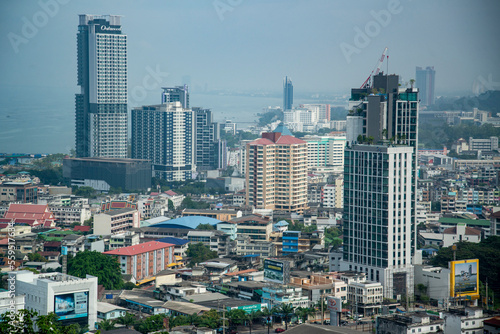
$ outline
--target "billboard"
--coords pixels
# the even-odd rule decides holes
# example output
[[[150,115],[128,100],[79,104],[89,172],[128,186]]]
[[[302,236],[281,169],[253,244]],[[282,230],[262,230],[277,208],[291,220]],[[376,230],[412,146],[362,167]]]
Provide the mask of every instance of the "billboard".
[[[268,259],[264,259],[264,280],[270,282],[282,284],[287,284],[289,281],[289,261],[281,261]]]
[[[66,320],[80,318],[84,318],[88,317],[88,290],[83,292],[79,292],[56,295],[54,298],[54,313],[58,316],[58,320]]]
[[[342,302],[341,298],[335,297],[328,297],[327,308],[331,311],[338,312],[342,312]]]
[[[450,274],[450,297],[456,297],[469,296],[475,299],[479,298],[479,286],[478,259],[470,259],[468,260],[453,261],[449,262]]]

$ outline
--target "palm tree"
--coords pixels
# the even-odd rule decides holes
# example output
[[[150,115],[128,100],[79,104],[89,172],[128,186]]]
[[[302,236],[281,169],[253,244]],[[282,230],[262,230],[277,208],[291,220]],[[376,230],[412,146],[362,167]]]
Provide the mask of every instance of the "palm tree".
[[[248,313],[246,313],[244,317],[245,320],[248,321],[249,328],[250,330],[250,334],[252,333],[252,331],[253,321],[257,318],[261,316],[262,312],[260,311],[255,311],[255,310]]]
[[[132,328],[137,321],[134,315],[130,314],[131,313],[126,313],[125,315],[120,317],[116,319],[116,323],[122,324],[123,325],[127,328],[129,329]]]
[[[271,326],[272,327],[272,318],[269,318],[273,315],[273,311],[266,307],[264,307],[261,312],[261,316],[265,317],[267,326],[268,328],[268,334]],[[269,321],[270,319],[271,321]]]
[[[321,312],[321,316],[322,322],[324,318],[324,314],[327,309],[327,305],[326,301],[322,298],[316,303],[317,310]]]
[[[279,311],[283,314],[285,322],[285,330],[289,329],[287,328],[289,317],[289,316],[294,314],[295,307],[291,303],[287,304],[286,303],[282,303],[279,307]]]
[[[101,329],[105,331],[115,329],[115,321],[112,321],[107,319],[102,321],[98,324],[99,329]]]
[[[315,314],[315,310],[312,308],[308,308],[310,307],[304,308],[300,307],[295,310],[295,314],[301,319],[302,319],[303,323],[307,323],[307,321],[309,317],[309,315]]]

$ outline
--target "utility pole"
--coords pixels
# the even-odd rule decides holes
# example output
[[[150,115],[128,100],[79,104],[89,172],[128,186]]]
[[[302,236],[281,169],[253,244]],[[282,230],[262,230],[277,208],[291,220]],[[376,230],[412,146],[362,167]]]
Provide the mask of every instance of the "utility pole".
[[[225,334],[225,319],[226,321],[225,314],[225,308],[223,305],[223,319],[222,317],[223,323],[223,327],[222,325],[223,329],[223,334]]]
[[[324,295],[322,293],[321,298],[321,305],[322,321],[322,326],[324,323],[324,312],[323,308],[324,304],[323,306],[324,302],[323,299]]]
[[[486,278],[486,310],[488,310],[488,303],[489,305],[488,300],[488,281]]]

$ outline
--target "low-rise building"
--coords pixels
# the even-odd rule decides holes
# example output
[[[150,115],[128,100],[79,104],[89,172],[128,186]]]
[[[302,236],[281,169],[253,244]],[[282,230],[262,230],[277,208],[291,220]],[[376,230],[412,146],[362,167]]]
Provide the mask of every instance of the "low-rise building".
[[[132,246],[136,245],[140,243],[140,235],[136,233],[133,231],[126,231],[126,232],[115,234],[110,236],[109,249],[109,250],[113,250],[119,248]]]
[[[482,308],[465,307],[467,308],[463,308],[451,309],[447,312],[443,312],[441,316],[445,322],[445,333],[460,333],[479,334],[483,334],[483,321],[489,319],[489,317],[484,317]]]
[[[425,294],[430,297],[430,299],[437,301],[439,306],[444,308],[450,295],[450,270],[446,268],[418,265],[414,265],[414,282],[417,287],[415,290],[416,295]],[[425,291],[420,291],[418,288],[419,284],[425,286]]]
[[[381,306],[383,299],[383,285],[379,282],[364,281],[362,282],[353,282],[348,284],[347,291],[347,301],[356,308],[356,312],[365,316],[369,316],[380,313]]]
[[[174,245],[157,241],[153,241],[132,246],[120,248],[103,253],[107,255],[116,257],[120,265],[122,274],[130,274],[138,281],[148,277],[150,277],[163,270],[168,268],[169,264],[174,263]]]
[[[231,222],[236,223],[237,227],[237,235],[248,235],[252,240],[261,241],[269,241],[269,237],[272,231],[272,220],[266,217],[262,216],[258,214],[254,214],[246,216],[232,219]]]
[[[344,303],[347,299],[347,285],[344,281],[337,279],[332,275],[326,274],[313,274],[309,272],[292,272],[292,276],[290,279],[290,285],[302,288],[302,293],[308,297],[312,304],[316,304],[323,296],[333,296],[341,298]]]
[[[423,312],[417,312],[419,313],[397,314],[377,317],[376,322],[376,334],[414,334],[422,333],[420,334],[433,333],[444,333],[444,320],[436,316],[432,316]]]
[[[112,210],[102,213],[94,215],[93,229],[94,233],[100,235],[109,235],[122,233],[132,228],[138,228],[140,225],[140,220],[139,213],[137,209],[125,208],[121,209]]]
[[[249,235],[240,235],[236,240],[236,254],[244,256],[251,255],[258,255],[262,258],[276,256],[276,249],[275,244],[265,241],[255,241],[251,239]]]
[[[281,285],[277,286],[267,286],[263,287],[262,292],[262,303],[266,303],[269,309],[275,307],[279,307],[282,303],[288,304],[292,304],[295,308],[300,307],[306,308],[310,306],[309,298],[302,293],[302,288],[289,285]]]
[[[202,243],[213,251],[216,251],[219,256],[225,256],[229,254],[230,246],[230,236],[220,231],[214,230],[192,230],[188,232],[187,237],[190,243]]]
[[[102,302],[97,302],[97,317],[104,320],[112,320],[116,319],[120,317],[124,317],[127,313],[127,309],[119,306],[108,303]]]

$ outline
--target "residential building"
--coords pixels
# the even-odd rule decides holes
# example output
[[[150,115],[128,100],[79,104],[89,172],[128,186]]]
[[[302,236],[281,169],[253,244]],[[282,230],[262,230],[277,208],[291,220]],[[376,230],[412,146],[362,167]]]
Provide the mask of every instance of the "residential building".
[[[290,135],[284,135],[280,132],[262,133],[262,138],[247,144],[246,191],[246,205],[261,209],[281,210],[287,212],[301,213],[307,209],[307,143]]]
[[[220,139],[220,131],[219,124],[213,121],[212,111],[209,109],[197,108],[193,108],[196,129],[195,132],[195,145],[196,149],[195,156],[195,164],[198,171],[221,169],[226,169],[227,165],[227,153],[226,142]]]
[[[333,171],[341,172],[343,170],[344,160],[344,150],[346,143],[346,136],[311,136],[309,135],[302,138],[301,139],[307,142],[307,162],[309,170],[324,170],[328,168]]]
[[[122,233],[132,228],[138,228],[140,225],[140,220],[139,213],[137,209],[126,208],[124,209],[118,209],[104,212],[99,214],[94,214],[93,229],[94,234],[101,235],[112,235]]]
[[[276,250],[275,244],[270,242],[264,241],[259,241],[253,240],[247,235],[239,235],[236,240],[236,255],[245,256],[257,255],[263,258],[275,256],[277,255]]]
[[[309,110],[314,110],[318,112],[318,117],[319,121],[325,121],[329,122],[331,117],[330,110],[330,104],[302,104],[301,103],[300,108],[305,108]]]
[[[189,92],[188,85],[184,84],[186,85],[181,86],[169,87],[162,87],[163,90],[162,95],[162,104],[165,104],[179,102],[181,103],[182,108],[186,109],[190,109],[189,96]]]
[[[427,67],[424,69],[421,67],[416,67],[416,86],[420,91],[421,104],[424,106],[432,106],[435,102],[435,72],[434,67]]]
[[[127,154],[127,54],[127,36],[122,33],[121,17],[114,15],[79,15],[79,23],[77,37],[77,60],[78,78],[77,82],[81,89],[80,93],[76,95],[76,157],[93,157],[126,158]]]
[[[97,317],[104,320],[109,320],[111,321],[120,317],[124,317],[127,313],[128,309],[119,306],[104,302],[97,302]]]
[[[292,109],[293,103],[293,85],[291,79],[286,76],[284,79],[283,84],[283,110],[285,111],[291,109]]]
[[[116,234],[112,234],[110,237],[109,246],[109,250],[113,250],[119,248],[125,247],[134,246],[140,243],[140,235],[134,231],[132,231],[128,230],[128,231],[121,233]]]
[[[132,109],[132,158],[150,160],[152,164],[153,176],[171,181],[184,181],[192,178],[192,173],[196,171],[195,160],[195,122],[192,110],[183,108],[180,102],[172,102],[159,105],[144,106]]]
[[[464,308],[452,308],[447,312],[442,312],[441,316],[445,322],[445,333],[460,333],[479,334],[483,334],[484,321],[491,318],[483,315],[483,311],[481,308],[469,307]]]
[[[269,238],[272,231],[272,220],[266,217],[256,214],[245,216],[238,218],[234,218],[229,222],[235,223],[237,227],[237,236],[248,236],[251,240],[260,241],[269,241]]]
[[[441,233],[431,232],[419,232],[419,240],[421,244],[425,246],[444,247],[449,247],[456,243],[463,241],[478,243],[481,241],[481,230],[469,227],[465,224],[457,224],[456,226],[447,228]]]
[[[428,313],[422,312],[414,312],[406,314],[398,314],[376,317],[376,334],[416,334],[421,333],[421,334],[446,332],[444,330],[444,320],[436,316],[429,315]]]
[[[302,272],[292,272],[292,276],[290,279],[290,285],[302,288],[302,294],[308,296],[312,306],[313,305],[317,304],[323,297],[330,296],[340,297],[343,302],[347,302],[347,284],[343,281],[335,277],[335,275],[323,274],[316,274],[308,272],[302,274]]]
[[[231,210],[222,210],[216,209],[218,210],[202,209],[185,209],[181,212],[182,217],[192,216],[196,216],[207,217],[215,219],[222,221],[229,221],[234,218],[241,217],[241,211]]]
[[[237,226],[235,223],[231,222],[223,222],[217,224],[217,230],[229,235],[229,236],[231,240],[235,240],[237,237]]]
[[[187,235],[189,242],[193,243],[197,243],[201,242],[206,246],[212,251],[216,251],[219,256],[225,256],[229,254],[230,248],[230,236],[226,234],[221,231],[213,230],[190,230]]]
[[[56,206],[50,205],[49,209],[53,214],[57,225],[69,226],[75,223],[82,225],[87,220],[91,218],[91,213],[89,205],[81,206],[76,205],[72,206]]]
[[[58,321],[63,325],[67,325],[77,323],[83,327],[88,326],[89,330],[94,330],[97,319],[97,300],[98,278],[87,274],[85,279],[60,273],[55,273],[35,274],[30,271],[15,271],[8,274],[15,277],[15,295],[25,295],[25,308],[35,311],[40,315],[47,315],[53,311],[58,317]],[[73,305],[73,307],[68,307],[68,305]]]
[[[498,316],[491,318],[483,321],[484,327],[484,334],[500,334],[500,317]],[[1,310],[0,312],[1,314]]]
[[[493,212],[490,217],[490,235],[499,236],[500,236],[500,211],[495,211],[497,212]]]
[[[151,188],[151,163],[146,160],[129,159],[107,158],[65,158],[63,161],[63,177],[71,180],[71,186],[86,186],[91,187],[99,191],[109,191],[112,187],[117,189],[128,190],[146,190]]]
[[[73,256],[73,257],[80,252],[83,252],[85,249],[85,244],[86,238],[82,235],[71,234],[64,236],[64,237],[61,242],[61,247],[66,247],[67,251],[67,254]]]
[[[149,242],[132,246],[124,247],[104,252],[107,255],[116,257],[120,265],[122,274],[128,274],[133,276],[138,281],[148,277],[150,277],[163,270],[168,268],[171,263],[174,263],[174,246],[175,245],[156,241]]]
[[[333,208],[342,209],[344,206],[344,177],[337,177],[335,180],[335,184],[327,184],[323,187],[322,196],[322,203],[323,207],[329,208]]]

